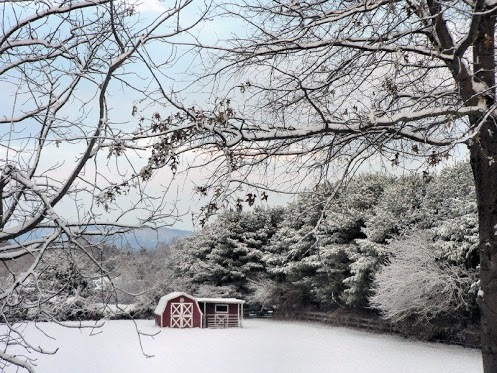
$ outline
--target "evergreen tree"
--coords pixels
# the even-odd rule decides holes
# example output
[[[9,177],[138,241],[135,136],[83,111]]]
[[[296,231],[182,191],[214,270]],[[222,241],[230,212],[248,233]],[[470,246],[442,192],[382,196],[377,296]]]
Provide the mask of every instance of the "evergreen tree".
[[[262,209],[258,208],[251,212],[227,211],[220,215],[216,221],[204,227],[202,231],[172,246],[172,259],[179,277],[187,281],[183,284],[195,293],[213,291],[234,296],[245,296],[249,291],[248,279],[256,278],[260,273],[265,272],[265,264],[263,260],[263,250],[268,243],[282,217],[283,210],[279,208],[273,209]]]

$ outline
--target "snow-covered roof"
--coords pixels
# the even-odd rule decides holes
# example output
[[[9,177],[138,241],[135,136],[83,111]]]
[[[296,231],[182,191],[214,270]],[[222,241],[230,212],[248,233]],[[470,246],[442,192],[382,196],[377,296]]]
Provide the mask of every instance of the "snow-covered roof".
[[[154,314],[158,315],[162,315],[168,302],[169,301],[173,299],[181,296],[188,297],[188,298],[196,300],[195,297],[183,292],[181,292],[175,291],[177,292],[172,292],[168,294],[161,297],[157,306],[154,312]]]
[[[243,300],[235,298],[197,298],[197,301],[203,303],[215,303],[234,304],[244,304],[246,300]]]
[[[173,299],[182,296],[192,299],[198,304],[198,302],[207,303],[230,304],[244,304],[245,300],[234,298],[197,298],[183,292],[175,291],[177,292],[172,292],[168,294],[161,297],[157,306],[154,312],[155,315],[162,315],[168,302]]]

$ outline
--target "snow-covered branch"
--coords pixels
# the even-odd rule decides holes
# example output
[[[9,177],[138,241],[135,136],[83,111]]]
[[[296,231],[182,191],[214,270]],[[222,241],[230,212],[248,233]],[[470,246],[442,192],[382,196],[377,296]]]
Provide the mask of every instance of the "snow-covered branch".
[[[5,96],[0,113],[0,313],[7,332],[13,331],[12,321],[23,319],[60,321],[65,318],[77,318],[95,311],[84,302],[98,298],[102,306],[117,299],[117,289],[113,283],[114,276],[105,261],[109,235],[119,235],[145,225],[155,228],[174,223],[180,214],[175,203],[166,197],[174,173],[165,172],[160,183],[149,183],[140,171],[148,162],[141,159],[152,150],[156,133],[142,129],[153,121],[150,113],[138,123],[133,110],[134,101],[149,97],[154,80],[143,63],[150,54],[149,48],[162,44],[169,48],[173,39],[189,32],[205,18],[205,11],[183,16],[194,0],[181,0],[165,6],[153,19],[138,13],[135,5],[126,1],[99,0],[62,2],[49,0],[41,2],[0,2],[0,12],[4,21],[0,38],[0,89]],[[29,354],[34,351],[42,353],[47,351],[33,347],[25,340],[18,348],[25,348],[27,358],[8,355],[13,342],[6,338],[1,358],[31,371]],[[172,60],[160,63],[163,69],[174,64]]]

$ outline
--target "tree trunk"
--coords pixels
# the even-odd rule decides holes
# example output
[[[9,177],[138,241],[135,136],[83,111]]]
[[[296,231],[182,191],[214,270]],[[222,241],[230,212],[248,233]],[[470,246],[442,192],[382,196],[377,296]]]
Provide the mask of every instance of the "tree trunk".
[[[471,163],[475,181],[478,206],[480,242],[479,246],[480,262],[480,290],[478,298],[481,314],[481,342],[484,372],[489,373],[497,373],[497,238],[496,234],[497,218],[497,142],[494,149],[496,161],[489,162],[487,149],[477,146],[471,147]]]
[[[484,373],[497,373],[497,224],[497,127],[491,114],[484,122],[479,132],[470,145],[470,159],[475,182],[479,224],[480,286],[478,298],[481,314],[481,338]],[[494,44],[495,18],[494,14],[487,14],[482,16],[478,29],[478,33],[473,43],[473,51],[474,81],[483,83],[489,88],[480,99],[484,99],[487,106],[490,110],[494,110],[495,98],[495,75],[496,69]],[[482,118],[472,117],[470,121],[472,126],[481,124]]]

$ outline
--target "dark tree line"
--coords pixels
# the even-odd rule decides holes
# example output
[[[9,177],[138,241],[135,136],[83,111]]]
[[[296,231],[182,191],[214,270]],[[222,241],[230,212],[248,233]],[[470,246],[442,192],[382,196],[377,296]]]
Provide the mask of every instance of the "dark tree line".
[[[374,307],[396,322],[408,319],[423,323],[445,318],[474,321],[478,319],[477,305],[478,227],[474,192],[469,165],[465,163],[445,169],[440,175],[413,174],[397,177],[375,174],[357,176],[350,181],[346,188],[338,190],[331,185],[320,186],[315,191],[299,196],[296,201],[283,208],[258,208],[249,212],[230,211],[222,213],[216,220],[191,237],[181,240],[171,247],[171,258],[175,278],[182,280],[183,290],[204,295],[219,295],[243,297],[256,304],[276,307],[286,312],[312,308],[325,310],[336,307],[367,308]]]

